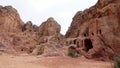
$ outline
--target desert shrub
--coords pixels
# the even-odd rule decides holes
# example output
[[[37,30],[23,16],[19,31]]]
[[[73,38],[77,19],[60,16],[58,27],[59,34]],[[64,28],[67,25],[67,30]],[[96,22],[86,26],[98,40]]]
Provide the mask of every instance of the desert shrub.
[[[120,54],[114,58],[114,68],[120,68]]]
[[[76,49],[72,47],[71,46],[68,50],[68,56],[73,57],[77,57]]]
[[[69,50],[68,52],[68,56],[72,57],[76,57],[75,52],[74,50]]]

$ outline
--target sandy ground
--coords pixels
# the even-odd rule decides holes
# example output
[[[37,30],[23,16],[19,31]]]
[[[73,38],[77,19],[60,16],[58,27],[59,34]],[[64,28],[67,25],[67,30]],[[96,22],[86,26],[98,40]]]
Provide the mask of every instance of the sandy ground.
[[[48,57],[32,56],[25,55],[17,56],[9,55],[5,54],[1,54],[0,57],[0,68],[113,68],[113,67],[112,63],[108,62],[96,61],[90,60],[83,58],[78,58],[62,57]]]

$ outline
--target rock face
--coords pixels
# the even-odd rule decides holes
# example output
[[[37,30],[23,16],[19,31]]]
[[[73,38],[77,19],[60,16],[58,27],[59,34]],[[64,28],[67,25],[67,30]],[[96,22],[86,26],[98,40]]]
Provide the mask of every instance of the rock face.
[[[48,20],[42,23],[39,28],[39,35],[44,36],[50,36],[55,35],[60,33],[61,26],[51,17],[49,18],[48,19]]]
[[[23,24],[24,24],[20,18],[19,14],[18,14],[17,10],[10,6],[6,6],[4,7],[0,6],[0,32],[20,32],[22,29]]]
[[[15,9],[11,6],[4,6],[6,7],[0,6],[0,51],[3,51],[4,52],[17,54],[26,53],[34,55],[39,55],[44,54],[49,55],[47,54],[51,55],[55,53],[55,54],[60,55],[62,54],[58,53],[62,51],[61,49],[60,51],[58,50],[63,48],[61,47],[65,45],[64,43],[65,43],[64,39],[65,39],[63,35],[61,34],[60,33],[61,26],[51,17],[46,21],[44,22],[39,26],[33,25],[31,21],[29,21],[24,24],[20,18],[20,17],[16,9]]]
[[[44,55],[50,55],[48,56],[57,55],[63,55],[64,51],[63,53],[64,48],[63,50],[58,50],[61,49],[65,46],[65,40],[64,36],[60,33],[61,27],[51,16],[49,19],[48,17],[48,20],[44,22],[39,26],[38,31],[38,41],[37,41],[39,46],[43,46],[45,48],[44,51]]]
[[[88,9],[84,10],[86,11],[81,11],[77,12],[73,19],[73,20],[70,27],[67,32],[66,35],[67,38],[76,38],[77,40],[77,44],[76,42],[78,52],[88,58],[103,58],[104,61],[106,59],[104,58],[112,59],[110,58],[119,53],[120,53],[120,8],[120,0],[98,0],[97,4]]]
[[[38,26],[34,25],[33,25],[31,21],[26,22],[23,26],[22,29],[23,33],[24,31],[31,32],[38,32]]]
[[[4,6],[6,7],[0,6],[0,51],[3,51],[9,53],[17,53],[15,54],[27,53],[33,55],[55,56],[64,56],[67,52],[67,46],[68,48],[69,46],[68,51],[72,49],[74,50],[75,56],[79,56],[83,55],[87,58],[99,60],[106,60],[113,59],[113,57],[119,53],[120,53],[120,9],[120,0],[98,0],[97,4],[88,9],[84,10],[86,11],[81,11],[77,12],[73,19],[72,23],[65,36],[65,37],[60,33],[61,27],[52,17],[48,18],[48,20],[44,22],[39,26],[33,25],[31,21],[29,21],[26,23],[22,22],[18,13],[13,7],[9,6]]]

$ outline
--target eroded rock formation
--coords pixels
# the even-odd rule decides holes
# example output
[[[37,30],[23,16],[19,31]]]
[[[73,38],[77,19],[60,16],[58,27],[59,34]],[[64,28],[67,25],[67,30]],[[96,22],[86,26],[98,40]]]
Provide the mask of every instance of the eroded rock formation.
[[[49,18],[48,19],[48,20],[42,23],[39,28],[39,35],[44,36],[50,36],[58,34],[60,34],[61,26],[51,17]]]
[[[22,29],[23,24],[24,24],[20,18],[20,17],[16,9],[12,8],[12,6],[6,6],[4,7],[0,6],[0,32],[15,32],[13,33],[18,32],[20,32]]]
[[[88,58],[103,58],[103,60],[106,58],[112,59],[110,58],[119,53],[120,53],[120,8],[119,10],[120,6],[120,0],[98,0],[97,4],[88,9],[84,10],[86,11],[81,11],[77,12],[73,19],[73,20],[70,27],[67,32],[66,35],[67,38],[75,38],[79,41],[76,42],[79,44],[75,44],[79,47],[77,47],[80,54],[81,54]]]
[[[39,26],[34,25],[31,21],[29,21],[26,23],[22,22],[18,13],[13,7],[9,6],[4,6],[6,7],[0,6],[0,51],[3,51],[9,53],[13,53],[17,54],[26,53],[33,55],[41,55],[41,54],[45,56],[63,56],[66,54],[67,56],[67,47],[69,51],[70,49],[74,50],[76,56],[80,56],[82,55],[86,57],[86,58],[90,58],[100,60],[107,60],[111,59],[120,52],[120,7],[120,0],[97,0],[99,1],[95,5],[84,11],[81,11],[77,12],[73,19],[72,23],[65,36],[65,37],[60,33],[61,27],[52,17],[49,18]],[[70,44],[70,48],[68,48],[69,46]]]
[[[38,45],[41,46],[42,45],[45,49],[44,48],[45,52],[44,50],[44,55],[52,55],[50,56],[55,55],[64,55],[64,51],[63,53],[64,49],[62,49],[65,45],[65,40],[64,36],[60,33],[61,27],[51,16],[50,18],[46,19],[48,20],[44,22],[39,26],[38,33]],[[59,50],[60,49],[62,50]]]
[[[63,35],[61,34],[60,33],[61,26],[51,17],[46,21],[44,22],[39,26],[33,25],[31,21],[29,21],[26,23],[22,22],[22,20],[21,20],[19,15],[16,9],[15,9],[11,6],[4,6],[6,7],[0,6],[0,51],[3,51],[4,52],[17,54],[26,53],[34,55],[45,54],[50,55],[54,54],[54,51],[58,56],[58,54],[61,55],[59,52],[63,50],[58,50],[61,49],[65,44],[63,43],[65,43],[64,39],[65,39]]]

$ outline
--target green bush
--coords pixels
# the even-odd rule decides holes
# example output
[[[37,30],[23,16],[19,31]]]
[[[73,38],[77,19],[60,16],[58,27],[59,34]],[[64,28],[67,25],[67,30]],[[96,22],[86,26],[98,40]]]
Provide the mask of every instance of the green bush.
[[[114,68],[120,68],[120,53],[118,56],[114,58]]]
[[[69,50],[68,51],[68,56],[73,57],[77,57],[76,51],[71,49]]]

